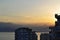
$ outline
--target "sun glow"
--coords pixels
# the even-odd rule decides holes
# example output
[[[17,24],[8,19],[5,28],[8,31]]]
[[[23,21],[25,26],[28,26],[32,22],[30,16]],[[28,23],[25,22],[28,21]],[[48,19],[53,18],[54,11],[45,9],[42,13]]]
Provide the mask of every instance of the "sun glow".
[[[51,12],[53,19],[53,21],[57,21],[57,20],[54,15],[56,14],[60,15],[60,6],[56,6],[56,7],[51,8],[50,14]]]
[[[53,12],[53,14],[57,14],[60,15],[60,7],[57,7]]]

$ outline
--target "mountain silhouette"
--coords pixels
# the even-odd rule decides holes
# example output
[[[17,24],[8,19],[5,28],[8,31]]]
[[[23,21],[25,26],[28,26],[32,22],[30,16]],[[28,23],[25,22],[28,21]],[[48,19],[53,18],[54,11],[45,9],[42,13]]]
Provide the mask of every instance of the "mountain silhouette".
[[[49,30],[49,28],[47,27],[39,27],[41,26],[37,27],[39,26],[33,27],[36,25],[33,26],[21,24],[17,24],[11,23],[0,22],[0,32],[14,32],[17,28],[24,27],[28,27],[32,29],[34,30],[32,31],[37,31],[44,32],[48,32]]]

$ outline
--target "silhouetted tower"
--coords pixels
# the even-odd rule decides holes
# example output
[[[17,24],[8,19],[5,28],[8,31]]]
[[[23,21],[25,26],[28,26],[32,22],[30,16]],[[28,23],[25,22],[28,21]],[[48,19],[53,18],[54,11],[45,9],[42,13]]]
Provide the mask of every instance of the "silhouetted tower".
[[[60,40],[60,15],[55,14],[55,17],[57,20],[55,23],[54,31],[55,35],[55,40]]]
[[[34,40],[32,39],[37,40],[37,36],[36,36],[35,32],[32,31],[32,29],[26,28],[20,28],[16,30],[15,33],[15,40]]]
[[[56,20],[57,18],[57,22],[60,22],[60,15],[56,14],[55,15]]]
[[[56,14],[55,13],[55,17],[57,20],[55,23],[55,27],[51,28],[50,35],[50,37],[51,35],[50,40],[60,40],[60,15]]]

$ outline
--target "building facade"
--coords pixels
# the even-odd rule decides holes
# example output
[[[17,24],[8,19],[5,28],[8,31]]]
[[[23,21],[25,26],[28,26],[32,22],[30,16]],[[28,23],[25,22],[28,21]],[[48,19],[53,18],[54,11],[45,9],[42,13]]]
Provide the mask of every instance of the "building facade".
[[[55,22],[55,27],[51,28],[49,29],[51,29],[50,34],[50,40],[60,40],[60,15],[55,14],[55,18],[58,20]]]
[[[48,33],[44,33],[40,35],[40,40],[51,40],[49,38],[49,34]]]
[[[18,28],[15,32],[15,40],[37,40],[37,36],[34,31],[31,30],[33,29],[25,28]]]

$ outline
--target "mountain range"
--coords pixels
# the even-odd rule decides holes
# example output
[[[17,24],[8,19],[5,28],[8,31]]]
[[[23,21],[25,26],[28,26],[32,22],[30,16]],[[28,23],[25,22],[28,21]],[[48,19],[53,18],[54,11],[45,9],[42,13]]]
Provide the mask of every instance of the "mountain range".
[[[17,28],[26,27],[27,27],[33,30],[33,31],[44,32],[48,32],[49,31],[49,27],[42,26],[36,25],[30,25],[20,24],[8,23],[4,22],[0,22],[0,32],[14,32]]]

